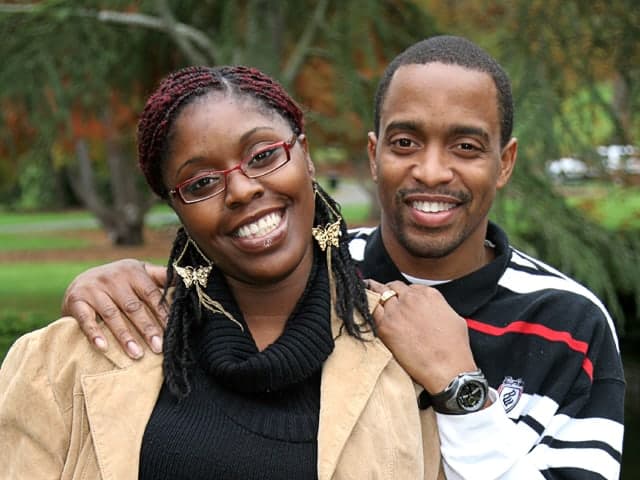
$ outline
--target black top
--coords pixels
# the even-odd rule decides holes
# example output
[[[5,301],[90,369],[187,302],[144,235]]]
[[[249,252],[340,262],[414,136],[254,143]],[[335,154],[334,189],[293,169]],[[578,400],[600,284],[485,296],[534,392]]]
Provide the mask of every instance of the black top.
[[[179,403],[164,384],[144,434],[140,458],[140,479],[317,479],[317,440],[320,400],[320,377],[322,364],[333,349],[330,321],[331,304],[327,270],[322,255],[318,256],[304,293],[289,319],[281,337],[263,351],[259,351],[225,282],[219,273],[213,273],[206,292],[245,326],[244,332],[234,323],[222,315],[203,310],[203,324],[193,335],[195,361],[190,371],[191,393]]]

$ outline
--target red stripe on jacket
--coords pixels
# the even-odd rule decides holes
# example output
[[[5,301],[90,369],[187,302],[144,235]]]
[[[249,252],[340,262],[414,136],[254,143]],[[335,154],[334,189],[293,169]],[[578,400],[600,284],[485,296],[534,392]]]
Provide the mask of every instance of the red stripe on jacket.
[[[582,367],[592,382],[593,380],[593,364],[587,356],[588,344],[574,338],[567,332],[554,330],[539,324],[530,323],[522,321],[516,321],[511,323],[505,327],[497,327],[467,318],[466,320],[469,328],[479,332],[494,336],[501,336],[510,333],[516,333],[537,336],[553,342],[562,342],[571,349],[584,355]]]

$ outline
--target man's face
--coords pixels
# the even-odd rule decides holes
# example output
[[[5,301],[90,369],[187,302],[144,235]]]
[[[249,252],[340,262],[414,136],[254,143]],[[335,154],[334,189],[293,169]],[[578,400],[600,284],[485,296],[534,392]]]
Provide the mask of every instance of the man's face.
[[[500,145],[500,125],[495,84],[489,74],[455,65],[431,63],[401,66],[394,75],[381,108],[379,136],[369,133],[368,152],[373,179],[377,182],[382,211],[381,224],[384,243],[395,263],[406,273],[434,278],[451,278],[469,273],[486,263],[484,244],[488,214],[497,190],[507,183],[515,161],[517,146],[514,138],[502,149]]]

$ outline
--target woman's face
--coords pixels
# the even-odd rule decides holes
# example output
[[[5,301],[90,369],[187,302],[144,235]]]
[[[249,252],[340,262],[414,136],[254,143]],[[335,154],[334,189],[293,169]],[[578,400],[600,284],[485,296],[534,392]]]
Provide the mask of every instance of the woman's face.
[[[313,253],[311,232],[314,214],[314,196],[312,186],[313,167],[304,137],[299,137],[290,149],[290,161],[278,169],[258,178],[250,179],[240,170],[235,170],[226,176],[226,189],[213,197],[196,203],[184,204],[177,195],[171,198],[171,203],[186,230],[203,252],[229,277],[247,284],[270,284],[283,279],[302,268],[310,268]],[[163,173],[166,185],[170,190],[189,179],[210,170],[225,170],[236,166],[242,159],[249,158],[265,147],[281,141],[290,141],[294,136],[291,126],[278,114],[269,112],[252,99],[229,96],[219,92],[214,92],[196,99],[182,110],[174,123],[168,158]]]

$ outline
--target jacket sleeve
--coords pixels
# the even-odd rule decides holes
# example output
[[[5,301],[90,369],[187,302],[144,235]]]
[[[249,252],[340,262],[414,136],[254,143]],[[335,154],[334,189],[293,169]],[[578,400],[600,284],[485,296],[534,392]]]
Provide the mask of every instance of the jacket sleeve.
[[[448,479],[573,479],[596,478],[619,479],[623,440],[624,396],[625,388],[621,360],[613,334],[604,321],[600,323],[594,332],[584,364],[593,366],[591,379],[588,368],[581,369],[562,397],[546,392],[530,393],[526,408],[515,415],[508,416],[497,396],[497,392],[492,390],[493,405],[479,412],[458,416],[437,414],[437,419],[446,474]],[[547,374],[548,384],[559,389],[558,371],[550,370]]]
[[[45,357],[40,349],[41,337],[36,332],[22,337],[16,341],[8,353],[0,369],[0,470],[2,478],[11,479],[33,478],[42,479],[59,479],[63,469],[69,438],[69,427],[64,420],[64,412],[55,395],[48,377],[48,370],[45,364]]]

